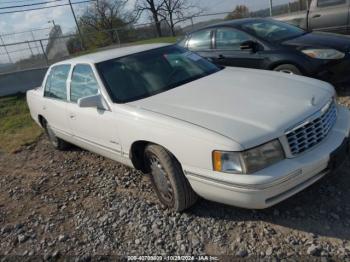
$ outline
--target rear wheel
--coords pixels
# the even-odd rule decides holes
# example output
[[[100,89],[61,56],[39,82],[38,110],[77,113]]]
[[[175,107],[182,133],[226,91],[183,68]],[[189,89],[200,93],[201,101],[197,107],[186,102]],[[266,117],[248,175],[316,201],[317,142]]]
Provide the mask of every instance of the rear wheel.
[[[168,151],[161,147],[156,145],[148,145],[145,151],[145,160],[149,171],[151,175],[151,180],[155,191],[161,203],[169,208],[179,212],[191,207],[197,201],[198,197],[191,187],[182,170],[181,166],[174,156],[169,153]]]
[[[276,71],[289,74],[294,75],[302,75],[301,71],[295,66],[291,64],[285,64],[278,66],[272,71]]]
[[[43,124],[44,126],[45,132],[50,142],[55,149],[60,150],[64,150],[68,148],[69,147],[69,143],[57,137],[53,130],[52,129],[49,124],[45,119]]]

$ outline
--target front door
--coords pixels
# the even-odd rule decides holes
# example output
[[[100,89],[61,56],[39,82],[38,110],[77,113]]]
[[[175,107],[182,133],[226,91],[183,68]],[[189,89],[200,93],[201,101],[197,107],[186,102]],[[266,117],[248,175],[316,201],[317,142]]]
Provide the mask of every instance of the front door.
[[[263,58],[259,52],[255,52],[252,50],[241,50],[241,44],[245,42],[250,40],[255,41],[250,36],[243,32],[230,27],[223,27],[221,28],[217,28],[215,33],[214,58],[213,58],[215,63],[226,66],[230,66],[252,68],[260,68],[262,64]]]
[[[347,33],[348,29],[349,19],[349,4],[348,0],[318,0],[313,2],[310,10],[309,17],[309,28],[313,30],[324,31],[339,33]]]
[[[78,64],[74,66],[71,76],[69,92],[70,90],[69,98],[70,102],[67,106],[67,114],[74,137],[79,143],[82,146],[90,150],[111,158],[116,159],[121,155],[121,147],[118,134],[118,122],[115,118],[113,112],[97,108],[82,108],[78,106],[78,99],[98,94],[100,93],[100,89],[94,73],[91,66],[87,64]]]

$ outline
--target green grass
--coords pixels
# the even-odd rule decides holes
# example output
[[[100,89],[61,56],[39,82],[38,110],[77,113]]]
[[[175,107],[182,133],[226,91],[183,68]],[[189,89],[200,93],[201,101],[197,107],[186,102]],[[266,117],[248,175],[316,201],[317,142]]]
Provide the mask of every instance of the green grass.
[[[145,44],[162,43],[175,43],[177,39],[177,37],[161,37],[159,38],[155,38],[133,42],[131,44]]]
[[[31,119],[28,107],[23,93],[18,95],[11,96],[5,97],[0,97],[0,151],[9,152],[9,153],[17,151],[21,147],[33,143],[39,137],[42,132],[35,122]]]

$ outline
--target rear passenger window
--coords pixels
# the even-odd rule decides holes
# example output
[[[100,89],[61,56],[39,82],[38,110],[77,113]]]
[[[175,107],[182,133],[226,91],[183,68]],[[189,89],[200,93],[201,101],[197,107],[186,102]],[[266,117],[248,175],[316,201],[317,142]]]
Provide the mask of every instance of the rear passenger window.
[[[337,5],[344,4],[346,3],[346,0],[318,0],[317,6],[320,7],[325,7]]]
[[[70,69],[70,65],[59,65],[51,68],[50,72],[47,78],[45,87],[44,96],[47,97],[58,99],[66,101],[67,100],[67,96],[66,85]]]
[[[201,31],[200,31],[193,33],[188,43],[188,48],[191,50],[206,50],[211,48],[211,30],[203,30]]]
[[[72,102],[76,102],[81,98],[89,96],[96,95],[98,92],[98,84],[96,80],[93,72],[90,66],[88,65],[76,65],[74,68],[72,75],[71,81],[70,92],[70,99]]]

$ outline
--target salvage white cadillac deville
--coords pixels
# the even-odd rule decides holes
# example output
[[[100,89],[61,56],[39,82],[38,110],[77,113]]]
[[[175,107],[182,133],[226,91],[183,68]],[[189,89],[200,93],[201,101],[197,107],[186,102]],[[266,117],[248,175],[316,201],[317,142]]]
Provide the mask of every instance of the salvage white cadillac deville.
[[[44,128],[52,144],[58,149],[64,149],[69,142],[150,174],[156,193],[163,204],[177,211],[183,210],[194,204],[198,195],[206,199],[246,208],[261,209],[271,206],[299,192],[324,176],[342,163],[349,153],[350,112],[335,102],[335,89],[330,84],[312,79],[273,72],[235,68],[219,68],[195,54],[173,45],[158,44],[121,48],[88,55],[61,62],[50,67],[42,86],[27,93],[27,99],[33,119]]]

